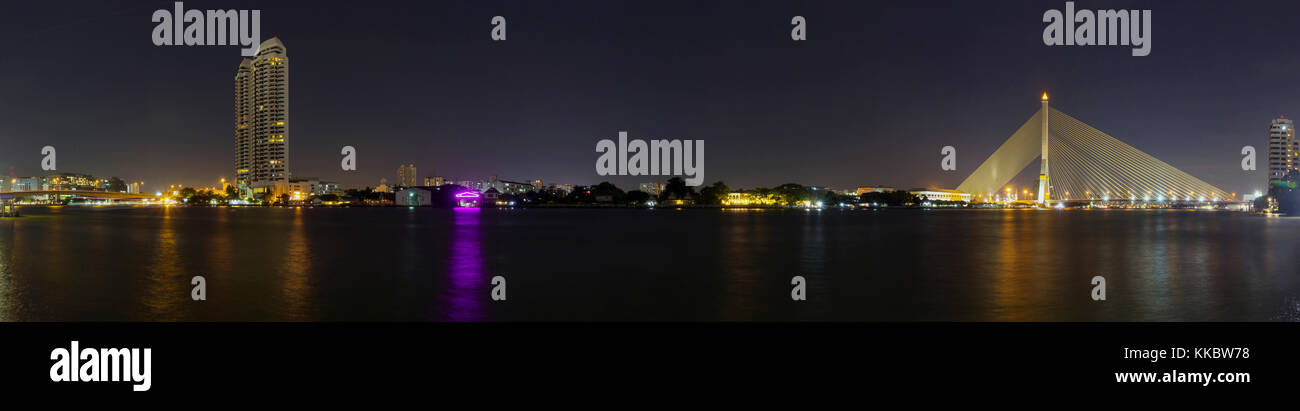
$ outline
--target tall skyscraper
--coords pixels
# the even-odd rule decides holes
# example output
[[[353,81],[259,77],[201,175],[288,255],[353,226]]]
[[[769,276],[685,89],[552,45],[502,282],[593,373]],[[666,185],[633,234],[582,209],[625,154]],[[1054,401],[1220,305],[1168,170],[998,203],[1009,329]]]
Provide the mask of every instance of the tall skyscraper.
[[[235,80],[236,148],[236,183],[251,190],[279,194],[287,190],[289,176],[288,153],[289,116],[288,61],[286,48],[277,37],[262,42],[253,60],[245,59],[239,66]]]
[[[415,187],[417,184],[417,170],[413,163],[408,165],[400,165],[397,171],[398,177],[396,184],[397,186],[406,187]]]
[[[242,188],[250,187],[252,174],[254,145],[252,124],[253,118],[253,90],[252,61],[244,58],[238,68],[235,80],[235,151],[236,185]]]
[[[1295,137],[1293,121],[1282,116],[1280,118],[1272,120],[1269,131],[1268,165],[1269,169],[1268,183],[1270,187],[1276,182],[1281,180],[1288,172],[1297,166],[1296,161],[1297,153],[1300,147]]]

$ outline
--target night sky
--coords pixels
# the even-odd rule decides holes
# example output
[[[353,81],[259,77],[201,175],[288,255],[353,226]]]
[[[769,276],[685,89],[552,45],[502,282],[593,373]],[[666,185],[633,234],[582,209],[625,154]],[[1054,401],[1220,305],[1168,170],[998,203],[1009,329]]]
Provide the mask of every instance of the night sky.
[[[1300,66],[1294,46],[1300,35],[1300,2],[1082,1],[1077,9],[1153,9],[1153,47],[1149,57],[1132,57],[1128,47],[1049,47],[1042,44],[1043,11],[1064,8],[1064,1],[582,1],[474,1],[388,1],[306,2],[185,1],[186,9],[261,9],[261,37],[281,37],[290,56],[290,167],[295,177],[316,177],[353,186],[375,186],[382,176],[393,182],[398,164],[416,163],[420,174],[475,180],[497,175],[504,179],[586,184],[609,180],[623,187],[668,177],[602,177],[595,174],[596,142],[627,130],[631,138],[705,139],[705,179],[744,188],[794,182],[843,188],[869,185],[954,187],[1039,108],[1038,93],[1048,90],[1054,107],[1227,191],[1246,193],[1265,186],[1268,121],[1282,114],[1300,116]],[[0,68],[0,165],[19,176],[40,175],[41,146],[58,148],[58,170],[145,181],[149,191],[168,184],[215,185],[218,177],[233,177],[233,77],[241,58],[237,46],[157,47],[150,41],[152,10],[174,8],[171,1],[8,2],[0,18],[4,55]],[[941,172],[939,151],[947,144],[958,148],[958,172]],[[1260,153],[1257,172],[1240,171],[1241,146],[1250,144]],[[488,38],[494,14],[508,18],[508,41],[495,43]],[[339,151],[346,144],[358,148],[358,171],[342,172]],[[808,41],[792,42],[790,19],[797,14],[808,19]],[[1035,170],[1030,170],[1016,185],[1030,186]]]

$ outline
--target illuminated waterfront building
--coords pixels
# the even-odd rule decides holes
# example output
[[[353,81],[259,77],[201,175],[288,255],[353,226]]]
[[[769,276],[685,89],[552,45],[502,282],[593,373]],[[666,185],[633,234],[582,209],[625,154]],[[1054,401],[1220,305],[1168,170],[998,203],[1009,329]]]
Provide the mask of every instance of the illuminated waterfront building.
[[[1270,187],[1276,182],[1281,181],[1289,171],[1297,167],[1297,156],[1300,156],[1300,146],[1295,137],[1293,120],[1282,117],[1272,120],[1269,130],[1268,159],[1269,174],[1267,183]]]
[[[83,190],[96,190],[100,189],[100,182],[90,175],[69,173],[58,173],[49,176],[46,178],[42,188],[46,190]]]
[[[289,93],[288,60],[286,48],[277,37],[262,42],[254,59],[244,59],[239,65],[235,79],[235,152],[236,184],[243,192],[245,188],[259,192],[288,193],[289,167],[288,158],[289,114]]]
[[[723,205],[732,206],[765,206],[776,205],[779,203],[776,197],[770,194],[760,194],[750,191],[734,191],[727,194],[727,197],[722,201]]]
[[[910,193],[929,201],[955,201],[970,202],[972,195],[958,190],[938,189],[929,189],[920,188],[909,190]]]
[[[291,194],[296,192],[305,195],[322,195],[340,192],[338,182],[323,181],[316,178],[303,178],[301,179],[290,179],[287,186],[287,191]]]

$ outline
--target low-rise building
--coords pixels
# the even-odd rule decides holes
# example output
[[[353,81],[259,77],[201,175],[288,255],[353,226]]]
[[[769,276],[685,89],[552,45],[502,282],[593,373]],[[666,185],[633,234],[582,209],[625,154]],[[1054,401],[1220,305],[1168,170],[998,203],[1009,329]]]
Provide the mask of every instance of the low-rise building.
[[[860,195],[868,193],[876,192],[880,192],[884,193],[896,191],[896,189],[892,187],[878,186],[861,186],[856,189],[856,194]]]
[[[395,204],[399,206],[429,206],[433,205],[434,189],[429,187],[411,187],[404,188],[396,192],[395,197]]]
[[[775,196],[769,194],[765,195],[756,193],[752,191],[735,191],[728,193],[726,198],[722,201],[723,205],[732,206],[765,206],[776,205],[779,203]]]
[[[919,197],[924,201],[954,201],[971,202],[971,194],[956,190],[942,189],[932,189],[918,188],[909,190],[910,193]]]

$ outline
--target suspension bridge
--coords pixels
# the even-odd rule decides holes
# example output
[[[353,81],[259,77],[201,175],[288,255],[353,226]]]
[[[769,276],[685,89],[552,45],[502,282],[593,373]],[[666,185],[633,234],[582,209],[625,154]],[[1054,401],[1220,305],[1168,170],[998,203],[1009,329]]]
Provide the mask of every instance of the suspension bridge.
[[[1014,133],[958,187],[959,191],[970,193],[974,202],[1006,201],[1015,192],[1003,193],[1008,183],[1036,160],[1041,160],[1038,191],[1034,202],[1042,206],[1052,202],[1079,201],[1207,202],[1236,201],[1235,195],[1213,186],[1070,116],[1049,106],[1048,95],[1043,93],[1041,109]]]

